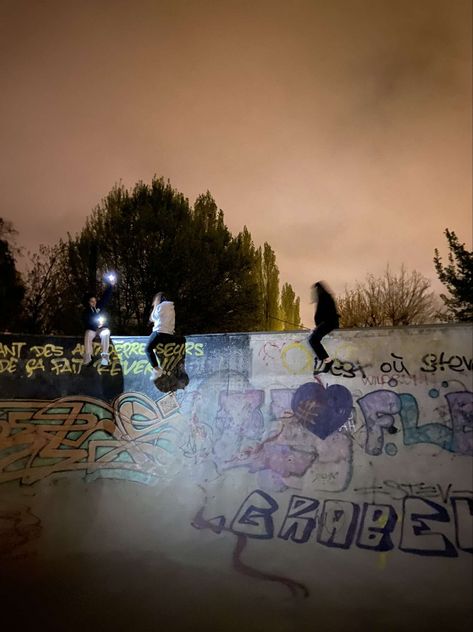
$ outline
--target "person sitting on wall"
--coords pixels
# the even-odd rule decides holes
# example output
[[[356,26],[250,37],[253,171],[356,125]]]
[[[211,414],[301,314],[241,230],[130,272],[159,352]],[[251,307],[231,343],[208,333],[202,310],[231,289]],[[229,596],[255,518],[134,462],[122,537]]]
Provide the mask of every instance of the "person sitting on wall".
[[[84,366],[88,367],[92,365],[95,359],[92,354],[93,346],[93,342],[97,336],[100,338],[102,349],[100,366],[109,366],[109,353],[110,329],[105,326],[107,319],[102,310],[110,300],[112,292],[116,279],[112,273],[106,276],[106,288],[102,297],[99,301],[94,294],[88,294],[84,296],[84,300],[83,323],[85,328],[84,337],[84,353],[83,362]]]
[[[315,354],[314,371],[314,375],[324,372],[329,372],[334,362],[321,343],[322,338],[335,329],[339,328],[339,316],[337,312],[335,300],[322,281],[318,281],[312,287],[312,302],[316,304],[315,314],[314,318],[316,327],[309,336],[308,341]],[[317,369],[317,363],[319,359],[322,363],[319,369]]]
[[[175,325],[175,311],[173,302],[167,300],[163,292],[159,292],[153,297],[152,308],[149,321],[153,324],[153,329],[145,348],[145,352],[152,367],[152,372],[150,378],[151,381],[155,381],[163,375],[163,370],[160,366],[155,350],[158,344],[165,344],[173,340]]]

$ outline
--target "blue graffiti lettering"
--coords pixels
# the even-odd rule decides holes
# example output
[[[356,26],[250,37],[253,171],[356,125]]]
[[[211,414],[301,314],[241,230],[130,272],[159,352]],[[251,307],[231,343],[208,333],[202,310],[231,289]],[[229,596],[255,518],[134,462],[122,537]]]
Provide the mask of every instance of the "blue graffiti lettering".
[[[301,543],[307,542],[313,531],[316,525],[316,513],[320,501],[310,498],[294,495],[291,498],[286,516],[277,537],[287,540],[289,539],[294,542]]]
[[[347,549],[351,546],[356,529],[359,511],[359,507],[356,503],[352,503],[347,501],[331,500],[326,500],[323,505],[323,509],[318,531],[317,540],[319,543],[329,547]]]
[[[401,535],[400,550],[425,556],[456,557],[458,554],[454,546],[445,534],[433,531],[427,522],[431,521],[439,523],[450,523],[450,517],[446,509],[437,503],[418,497],[406,497],[403,504],[403,517]]]
[[[454,515],[456,543],[459,549],[473,554],[473,498],[469,497],[452,497],[451,500]]]
[[[217,534],[226,531],[256,539],[268,540],[275,537],[297,544],[308,543],[315,530],[317,543],[330,548],[350,549],[354,542],[359,549],[381,552],[393,550],[396,546],[400,551],[419,556],[446,557],[459,557],[459,551],[473,553],[473,498],[468,496],[451,496],[452,518],[446,506],[417,496],[405,496],[399,518],[396,508],[389,504],[363,503],[361,510],[359,504],[344,500],[326,499],[321,507],[318,499],[292,494],[277,536],[274,527],[279,505],[270,495],[260,490],[255,490],[245,498],[237,511],[229,528],[225,528],[226,518],[222,514],[209,520],[203,516],[204,506],[199,511],[191,524],[198,529],[207,529]],[[397,544],[392,537],[400,524]],[[453,529],[457,547],[451,542]]]
[[[260,490],[254,490],[243,502],[230,525],[230,529],[233,533],[245,535],[252,538],[261,539],[269,539],[273,537],[274,531],[274,525],[272,515],[279,507],[277,502],[268,494]]]
[[[364,503],[362,513],[360,529],[356,543],[358,547],[378,551],[387,551],[393,549],[394,545],[391,538],[391,534],[396,526],[397,520],[397,515],[392,505]]]

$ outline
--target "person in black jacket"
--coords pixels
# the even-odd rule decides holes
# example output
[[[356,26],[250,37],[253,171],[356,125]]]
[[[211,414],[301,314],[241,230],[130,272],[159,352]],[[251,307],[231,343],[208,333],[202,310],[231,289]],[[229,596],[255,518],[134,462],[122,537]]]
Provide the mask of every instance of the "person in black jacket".
[[[314,351],[316,356],[314,364],[314,375],[323,372],[329,372],[333,364],[334,360],[330,358],[327,352],[321,343],[322,338],[335,329],[339,328],[339,319],[334,298],[325,286],[323,282],[319,281],[312,286],[312,292],[313,302],[316,302],[315,318],[314,318],[316,327],[309,336],[308,341]],[[318,370],[317,368],[318,359],[323,363]]]
[[[101,360],[101,365],[106,367],[109,363],[109,350],[110,332],[109,328],[105,326],[107,319],[102,310],[110,300],[115,279],[113,275],[107,276],[107,285],[104,294],[99,301],[94,294],[89,294],[84,297],[84,309],[82,317],[85,330],[84,335],[84,353],[83,362],[84,366],[91,366],[95,360],[92,355],[93,343],[94,339],[99,335],[102,347]]]

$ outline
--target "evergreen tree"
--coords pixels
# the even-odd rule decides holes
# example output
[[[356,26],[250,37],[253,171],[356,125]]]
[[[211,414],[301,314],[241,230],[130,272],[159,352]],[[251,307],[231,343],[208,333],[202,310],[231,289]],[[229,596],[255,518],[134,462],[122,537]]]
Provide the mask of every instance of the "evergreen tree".
[[[291,330],[301,328],[300,309],[300,301],[299,297],[296,298],[295,292],[290,284],[286,283],[282,286],[281,294],[280,315],[282,327],[285,330]]]
[[[154,294],[163,290],[176,306],[176,328],[179,333],[270,330],[280,329],[279,314],[279,273],[271,246],[265,243],[263,252],[255,247],[247,227],[234,237],[226,226],[223,213],[209,192],[199,196],[193,206],[166,181],[154,177],[150,185],[139,182],[132,190],[116,185],[93,211],[78,235],[69,237],[50,249],[42,247],[34,259],[28,278],[28,297],[25,319],[31,331],[74,334],[81,331],[82,296],[89,291],[100,297],[103,290],[102,279],[107,271],[115,270],[119,277],[109,309],[112,331],[126,335],[147,334],[150,330],[148,319]]]
[[[260,247],[257,252],[258,265],[260,270],[259,279],[260,294],[262,303],[262,319],[261,326],[264,331],[269,331],[282,330],[279,312],[279,270],[276,264],[276,260],[274,252],[269,244],[265,242],[262,251]]]
[[[207,192],[196,200],[192,213],[192,225],[190,241],[190,251],[195,254],[189,259],[187,272],[188,286],[183,316],[188,329],[203,332],[234,331],[246,331],[256,328],[258,324],[258,287],[254,273],[256,254],[250,235],[246,228],[234,239],[224,222],[223,212],[219,210],[212,196]]]
[[[94,210],[79,235],[58,244],[52,260],[44,249],[37,259],[35,273],[31,275],[32,286],[30,306],[34,304],[33,296],[49,292],[40,305],[50,306],[49,315],[31,314],[30,323],[35,330],[53,326],[66,334],[80,331],[81,297],[87,292],[102,294],[101,279],[108,270],[116,270],[119,278],[110,307],[112,330],[127,334],[149,334],[149,316],[152,297],[158,291],[163,291],[176,303],[177,331],[189,333],[252,330],[259,328],[259,288],[257,280],[257,254],[247,228],[234,238],[225,225],[223,213],[208,192],[200,196],[192,208],[184,197],[161,179],[154,178],[150,186],[139,182],[131,191],[118,184]],[[55,295],[59,295],[59,306],[53,319],[51,313]]]
[[[443,301],[455,319],[461,321],[469,321],[473,320],[473,252],[469,252],[466,248],[464,243],[460,243],[458,238],[454,232],[446,229],[445,234],[449,248],[448,263],[447,267],[443,265],[438,249],[435,249],[434,255],[434,263],[436,271],[440,281],[446,286],[450,296],[440,295]]]

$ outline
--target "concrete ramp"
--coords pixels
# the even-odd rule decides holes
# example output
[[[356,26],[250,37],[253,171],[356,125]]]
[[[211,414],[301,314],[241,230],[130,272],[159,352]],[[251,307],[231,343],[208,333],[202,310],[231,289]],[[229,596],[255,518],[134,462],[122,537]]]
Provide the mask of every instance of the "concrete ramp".
[[[34,628],[65,631],[178,630],[291,632],[296,630],[365,631],[467,631],[472,625],[473,531],[473,440],[472,327],[467,325],[336,331],[326,343],[336,360],[331,373],[312,378],[313,356],[302,333],[241,334],[186,337],[185,369],[191,380],[186,387],[163,393],[149,381],[149,369],[144,353],[145,338],[114,338],[110,367],[82,367],[80,338],[0,335],[0,584],[5,621],[19,630]],[[180,351],[176,345],[159,350],[171,370]]]

